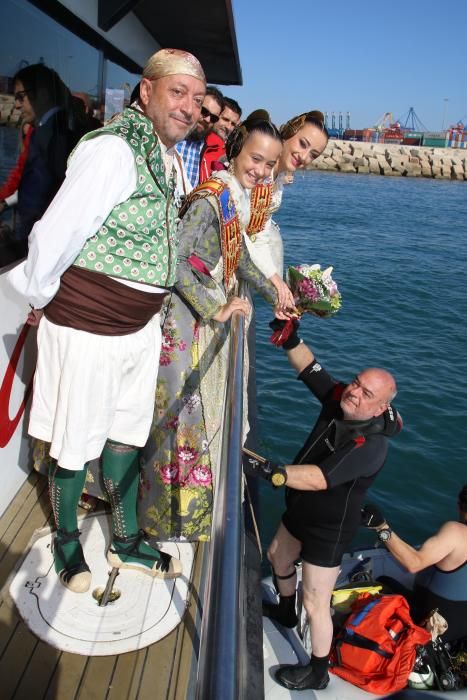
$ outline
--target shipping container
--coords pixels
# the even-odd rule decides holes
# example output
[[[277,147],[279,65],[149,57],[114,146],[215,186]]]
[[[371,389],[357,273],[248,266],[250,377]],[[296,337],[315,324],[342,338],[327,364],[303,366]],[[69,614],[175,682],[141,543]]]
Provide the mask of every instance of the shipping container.
[[[432,138],[424,136],[423,141],[423,146],[428,147],[446,147],[447,143],[447,139],[445,137],[441,138]]]
[[[355,141],[362,141],[363,139],[363,130],[359,130],[347,129],[344,131],[343,138],[344,140]]]
[[[439,131],[437,132],[424,132],[424,138],[433,139],[431,138],[438,139],[446,139],[447,133],[446,131]]]
[[[422,141],[422,137],[409,137],[405,136],[402,140],[402,145],[407,145],[420,146]]]

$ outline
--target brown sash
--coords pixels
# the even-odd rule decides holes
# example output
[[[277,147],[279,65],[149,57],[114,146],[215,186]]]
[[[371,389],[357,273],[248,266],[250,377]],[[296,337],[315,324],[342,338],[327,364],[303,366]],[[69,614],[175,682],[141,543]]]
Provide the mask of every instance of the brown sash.
[[[142,329],[161,308],[166,293],[154,293],[142,291],[116,281],[107,275],[80,268],[72,265],[61,277],[59,290],[52,300],[44,309],[45,316],[51,323],[105,336],[119,336],[134,333]]]

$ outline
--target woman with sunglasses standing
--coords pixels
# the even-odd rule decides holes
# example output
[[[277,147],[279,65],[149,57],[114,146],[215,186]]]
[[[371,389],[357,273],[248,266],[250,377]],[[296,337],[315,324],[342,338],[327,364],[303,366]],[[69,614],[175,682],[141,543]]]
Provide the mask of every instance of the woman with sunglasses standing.
[[[245,240],[252,260],[261,271],[276,287],[280,306],[286,308],[294,306],[291,291],[283,280],[283,244],[279,227],[270,216],[280,208],[284,186],[296,170],[304,169],[323,153],[328,141],[328,133],[324,124],[324,115],[319,111],[315,110],[294,117],[281,127],[280,132],[283,142],[283,149],[273,178],[255,187],[252,192],[251,199],[252,216],[245,232]],[[252,115],[269,116],[264,110],[259,110]]]
[[[147,445],[142,449],[139,524],[150,535],[161,539],[180,538],[194,541],[208,539],[210,535],[214,485],[218,460],[229,353],[229,326],[225,324],[236,310],[247,316],[250,310],[249,302],[236,296],[236,280],[244,279],[271,304],[276,304],[277,295],[274,287],[252,262],[242,239],[250,214],[250,192],[255,185],[270,175],[280,156],[282,144],[278,129],[267,120],[247,120],[233,131],[225,145],[230,164],[229,170],[216,173],[192,192],[182,210],[182,218],[178,232],[180,241],[177,280],[165,319],[153,424]],[[276,312],[278,317],[284,319],[286,315]]]

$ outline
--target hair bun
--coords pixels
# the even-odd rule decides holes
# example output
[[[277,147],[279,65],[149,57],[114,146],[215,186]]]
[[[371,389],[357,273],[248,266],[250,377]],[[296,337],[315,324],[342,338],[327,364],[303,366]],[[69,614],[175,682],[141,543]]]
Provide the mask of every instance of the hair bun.
[[[259,119],[267,121],[271,121],[270,116],[268,111],[260,108],[255,110],[246,117],[247,118],[243,121],[247,121],[255,119]]]

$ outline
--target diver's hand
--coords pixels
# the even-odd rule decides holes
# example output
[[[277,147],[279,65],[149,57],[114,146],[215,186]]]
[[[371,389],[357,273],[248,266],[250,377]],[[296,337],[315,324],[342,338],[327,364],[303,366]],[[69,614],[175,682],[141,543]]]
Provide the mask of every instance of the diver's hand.
[[[368,528],[373,529],[378,529],[387,524],[384,516],[382,512],[378,506],[374,504],[369,503],[364,505],[361,510],[361,525]]]
[[[298,318],[292,318],[285,320],[276,318],[268,324],[273,332],[273,334],[270,339],[273,344],[286,350],[292,350],[300,344],[301,340],[298,335],[298,331],[300,324]]]
[[[246,474],[264,479],[276,487],[285,485],[287,481],[287,473],[284,467],[282,467],[266,459],[259,459],[251,455],[246,455],[246,459],[244,460],[245,472]]]

